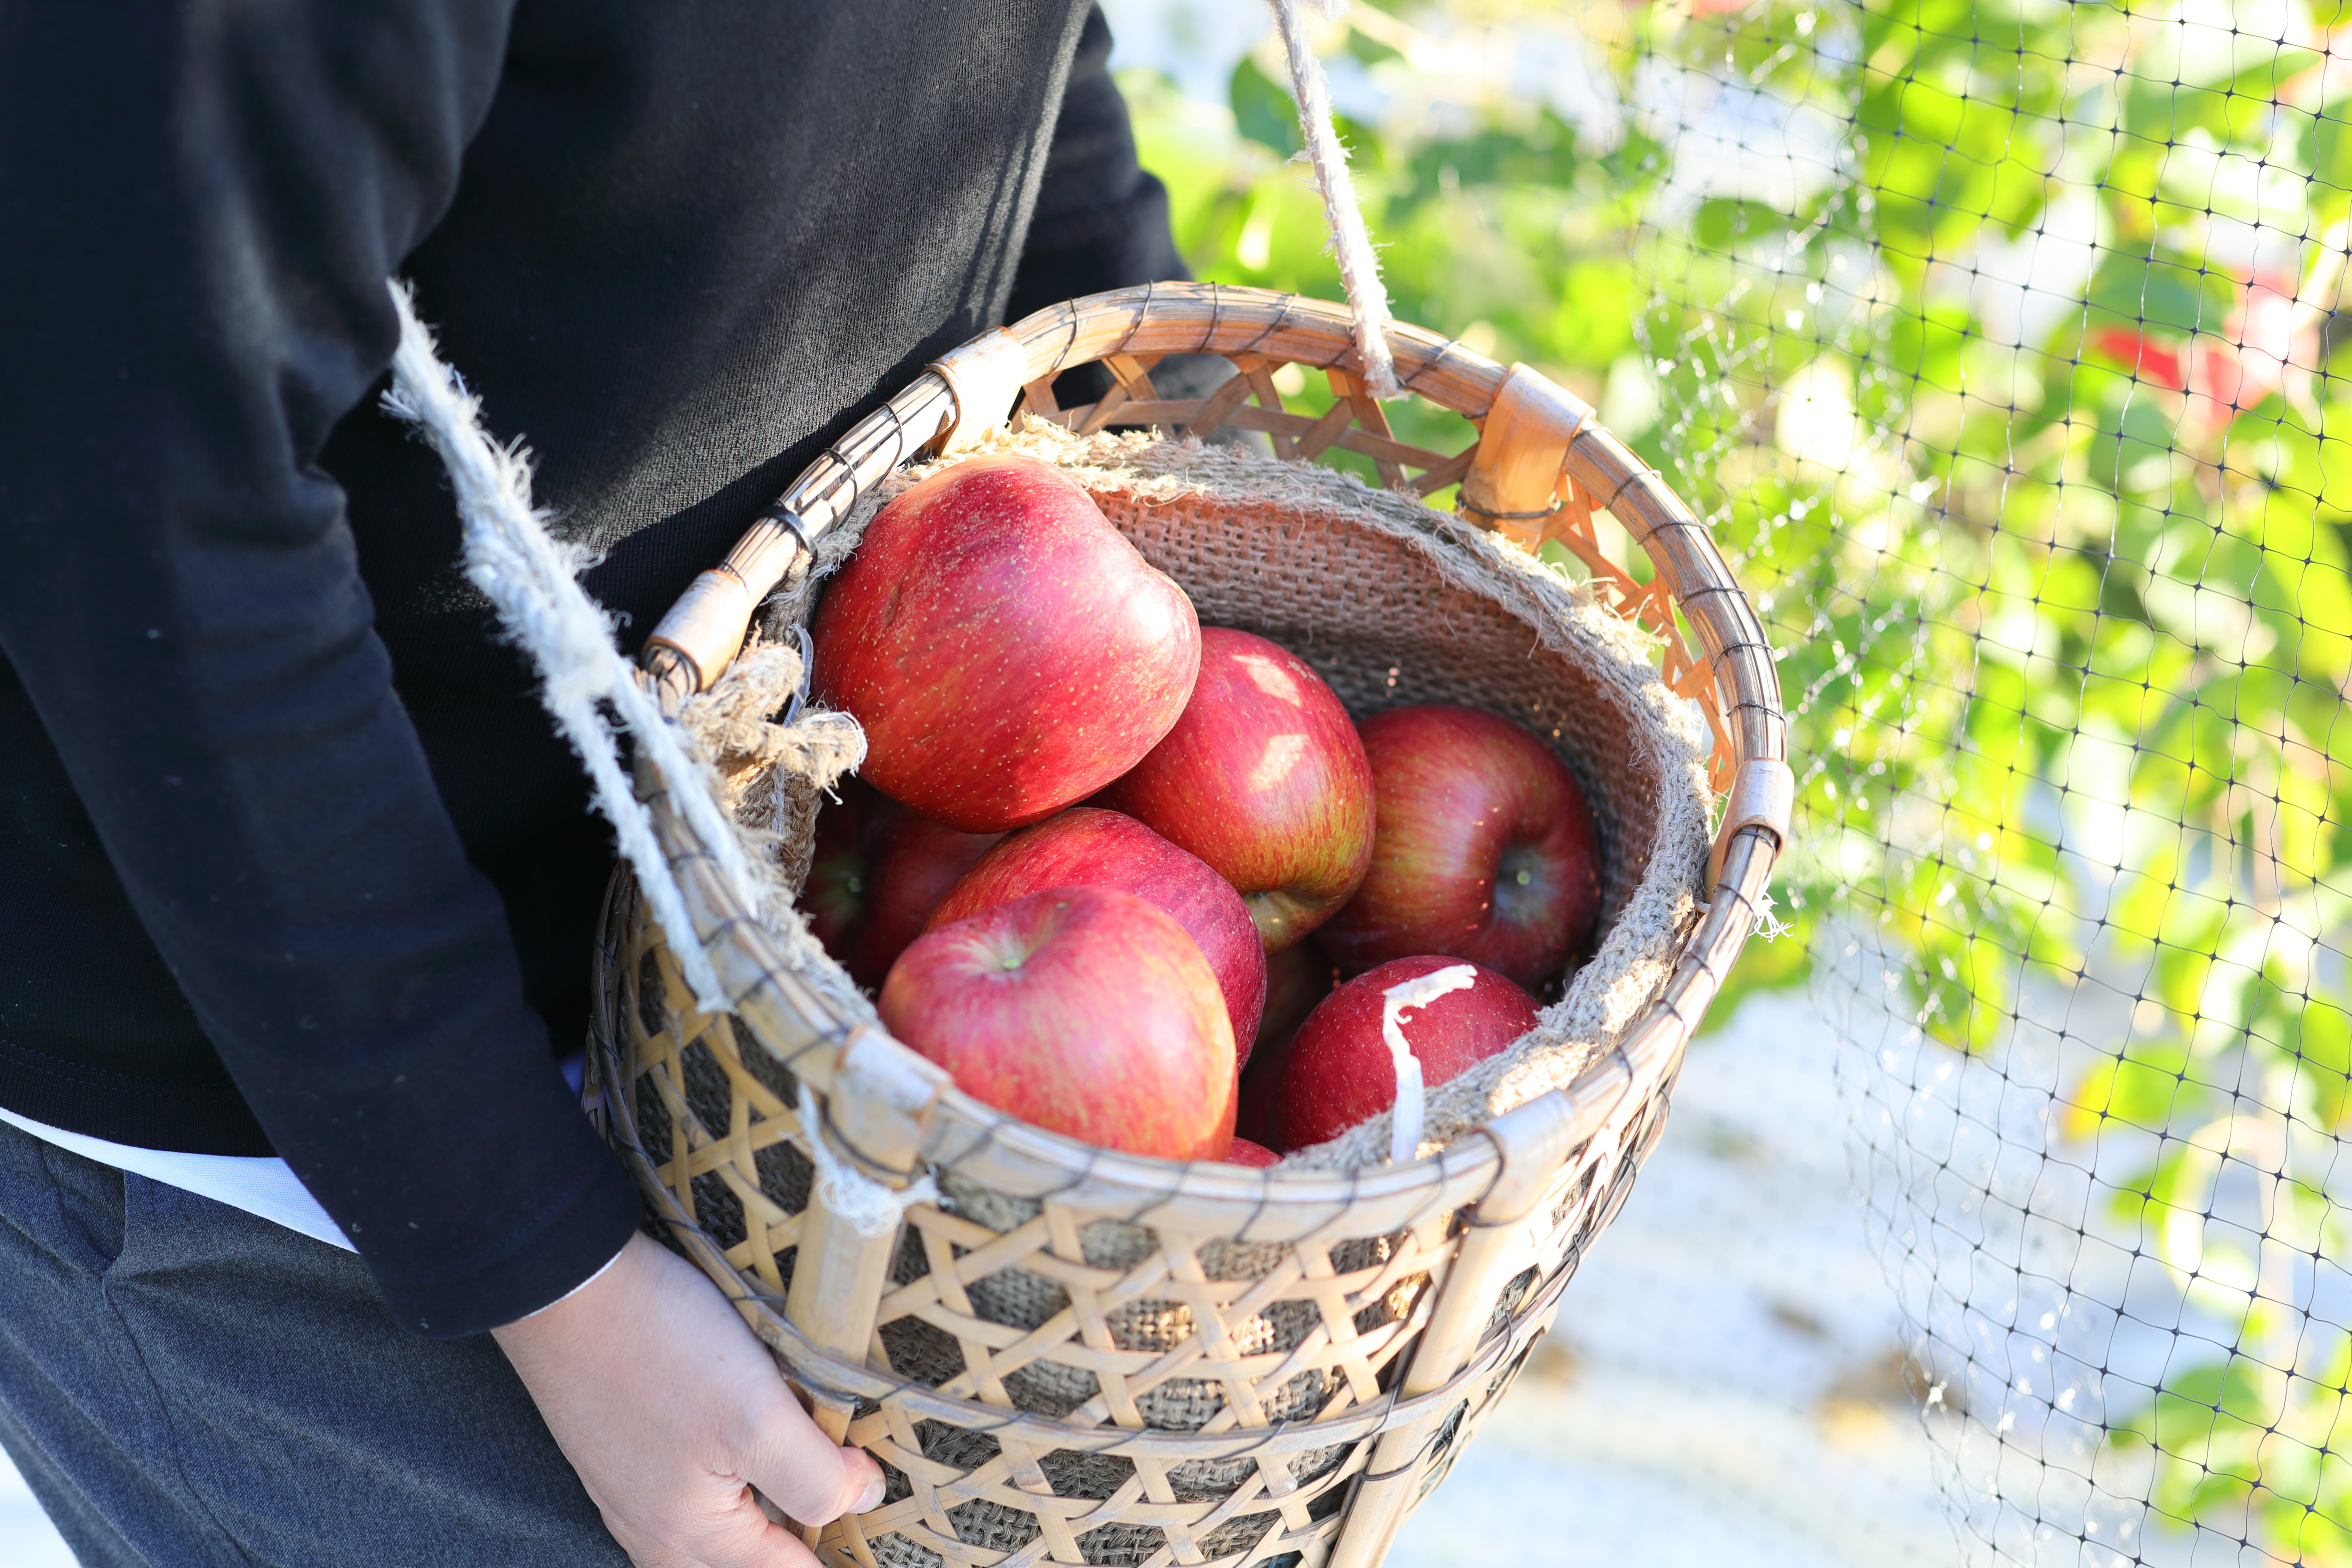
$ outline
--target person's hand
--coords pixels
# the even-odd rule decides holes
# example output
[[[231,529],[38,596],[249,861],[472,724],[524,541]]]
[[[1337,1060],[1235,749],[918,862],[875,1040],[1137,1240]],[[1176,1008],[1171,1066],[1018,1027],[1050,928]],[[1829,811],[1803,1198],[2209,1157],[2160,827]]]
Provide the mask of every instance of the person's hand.
[[[807,1416],[739,1313],[698,1271],[640,1233],[605,1271],[572,1295],[494,1332],[616,1540],[641,1568],[807,1568],[815,1559],[793,1534],[770,1521],[752,1494],[753,1488],[800,1523],[819,1524],[878,1504],[885,1479],[870,1455],[832,1444]]]

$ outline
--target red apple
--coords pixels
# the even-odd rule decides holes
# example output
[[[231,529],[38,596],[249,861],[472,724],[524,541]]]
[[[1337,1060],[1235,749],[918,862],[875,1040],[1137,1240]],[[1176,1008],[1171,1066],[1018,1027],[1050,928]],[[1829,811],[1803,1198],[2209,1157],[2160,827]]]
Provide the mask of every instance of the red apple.
[[[1426,705],[1383,711],[1360,727],[1375,781],[1378,823],[1370,867],[1353,900],[1322,929],[1318,940],[1344,970],[1353,973],[1408,953],[1446,954],[1495,969],[1529,989],[1551,981],[1591,941],[1600,907],[1600,859],[1592,817],[1576,781],[1544,742],[1520,725],[1481,710],[1449,705]]]
[[[836,960],[848,964],[844,936],[863,919],[869,872],[868,830],[877,795],[855,778],[841,781],[838,798],[821,806],[814,821],[810,868],[798,901],[814,936]]]
[[[1147,754],[1181,716],[1199,667],[1200,630],[1191,604],[1175,582],[1150,566],[1077,485],[1051,466],[1024,456],[976,458],[914,486],[880,510],[827,593],[814,625],[819,690],[862,723],[869,749],[861,772],[885,794],[967,832],[1001,831],[1039,820],[1101,788]]]
[[[1278,1163],[1284,1156],[1248,1139],[1235,1136],[1223,1163],[1252,1168],[1266,1168]]]
[[[1239,1080],[1236,1100],[1236,1135],[1272,1148],[1280,1148],[1282,1139],[1278,1106],[1285,1074],[1297,1034],[1296,1028],[1258,1044]]]
[[[1419,955],[1390,961],[1346,983],[1318,1005],[1297,1032],[1276,1100],[1277,1147],[1292,1152],[1329,1140],[1394,1106],[1397,1068],[1382,1030],[1386,989],[1463,962],[1451,955]],[[1538,1005],[1528,994],[1502,974],[1480,967],[1471,985],[1401,1014],[1399,1024],[1428,1088],[1433,1089],[1489,1057],[1499,1055],[1537,1024]]]
[[[1230,628],[1204,627],[1198,679],[1181,719],[1148,756],[1108,789],[1097,803],[1129,814],[1209,864],[1243,893],[1269,952],[1289,946],[1333,915],[1360,883],[1373,846],[1374,781],[1355,726],[1331,689],[1303,659],[1265,638]]]
[[[961,875],[1003,836],[994,834],[968,834],[934,821],[852,779],[844,781],[838,801],[823,806],[817,819],[812,865],[800,903],[809,917],[811,931],[862,987],[877,988],[902,951],[921,932],[932,910]]]
[[[1238,1090],[1237,1133],[1273,1147],[1280,1139],[1275,1108],[1297,1027],[1339,983],[1337,968],[1311,938],[1268,956],[1267,1002],[1254,1050],[1249,1054]]]
[[[1038,891],[923,934],[903,952],[880,991],[879,1016],[892,1035],[948,1071],[961,1089],[1013,1116],[1097,1146],[1177,1160],[1222,1161],[1232,1142],[1235,1075],[1234,1042],[1222,995],[1202,951],[1173,919],[1135,895],[1107,888],[1066,887]]]
[[[1219,983],[1243,1063],[1256,1037],[1267,988],[1267,962],[1240,895],[1204,864],[1129,816],[1111,811],[1076,806],[1008,837],[983,856],[950,889],[928,919],[934,929],[1044,889],[1070,886],[1109,887],[1141,897],[1176,921],[1201,948]]]

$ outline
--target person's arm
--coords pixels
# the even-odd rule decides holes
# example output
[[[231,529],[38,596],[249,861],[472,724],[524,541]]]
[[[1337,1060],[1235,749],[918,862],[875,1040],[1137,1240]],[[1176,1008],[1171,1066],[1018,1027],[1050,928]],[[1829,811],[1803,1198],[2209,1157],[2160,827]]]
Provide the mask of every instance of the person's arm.
[[[1158,178],[1140,167],[1128,108],[1108,69],[1113,37],[1098,5],[1090,11],[1079,37],[1007,309],[1009,321],[1066,299],[1139,283],[1191,278],[1172,237],[1167,190]]]
[[[176,8],[0,7],[0,289],[11,322],[0,402],[0,649],[30,695],[145,925],[276,1147],[358,1246],[394,1313],[416,1331],[442,1336],[492,1328],[610,1522],[640,1563],[793,1568],[810,1554],[758,1512],[747,1482],[816,1523],[880,1487],[872,1459],[828,1443],[796,1405],[768,1356],[710,1282],[637,1233],[638,1199],[553,1069],[543,1026],[527,1006],[499,900],[464,857],[375,635],[339,490],[316,463],[322,441],[388,365],[397,327],[384,281],[451,199],[463,150],[497,89],[507,20],[502,0],[344,0],[260,8],[204,0]]]
[[[339,489],[316,463],[329,432],[388,365],[397,329],[384,281],[451,200],[464,149],[497,90],[508,18],[504,0],[251,5],[194,0],[125,16],[105,7],[10,7],[0,13],[0,196],[10,349],[0,360],[0,648],[29,694],[139,915],[273,1144],[354,1241],[401,1321],[429,1335],[478,1331],[546,1305],[613,1258],[635,1226],[636,1197],[552,1069],[543,1024],[527,1008],[499,900],[465,858],[376,637]]]

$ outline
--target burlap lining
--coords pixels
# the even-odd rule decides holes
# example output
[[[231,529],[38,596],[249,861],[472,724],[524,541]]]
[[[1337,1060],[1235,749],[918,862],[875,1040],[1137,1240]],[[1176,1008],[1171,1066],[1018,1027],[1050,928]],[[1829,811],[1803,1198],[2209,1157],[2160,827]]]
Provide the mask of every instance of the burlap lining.
[[[720,795],[734,815],[762,881],[758,913],[785,956],[847,1023],[873,1021],[873,1003],[814,938],[795,902],[812,861],[814,816],[827,791],[864,761],[864,733],[850,716],[811,707],[788,726],[774,721],[803,689],[804,671],[797,644],[756,631],[719,682],[684,703],[678,716],[700,756],[718,775]],[[847,552],[845,545],[829,559],[835,564]],[[805,584],[811,574],[800,573],[794,585]],[[646,994],[659,997],[657,979]]]
[[[1085,487],[1145,556],[1184,585],[1204,622],[1258,631],[1307,658],[1357,715],[1423,700],[1464,702],[1514,718],[1549,739],[1588,791],[1604,844],[1603,937],[1511,1052],[1431,1092],[1423,1153],[1573,1078],[1659,991],[1692,920],[1707,847],[1705,721],[1653,671],[1645,636],[1524,554],[1408,497],[1373,489],[1347,476],[1223,446],[1107,435],[1083,439],[1037,423],[993,445],[1055,462]],[[814,942],[789,900],[805,874],[814,813],[823,791],[862,755],[862,739],[840,716],[811,711],[788,729],[769,721],[801,679],[789,626],[807,622],[822,578],[853,549],[875,510],[935,465],[896,477],[823,540],[815,571],[799,574],[763,611],[763,636],[683,716],[772,868],[775,887],[761,907],[793,964],[850,1018],[871,1018],[871,1004]],[[965,1286],[982,1318],[1030,1331],[1066,1310],[1070,1299],[1054,1279],[1015,1265]],[[955,1338],[915,1316],[880,1324],[880,1339],[898,1373],[936,1387],[965,1370]],[[1046,1354],[1003,1376],[1017,1408],[1063,1417],[1101,1392],[1093,1373]],[[1107,1324],[1118,1349],[1157,1352],[1181,1345],[1202,1328],[1187,1304],[1146,1299],[1118,1309]],[[1221,1381],[1174,1378],[1138,1397],[1138,1413],[1153,1428],[1198,1431],[1226,1407]],[[1034,1514],[979,1498],[946,1510],[962,1542],[995,1552],[1016,1552],[1041,1534]],[[1318,1322],[1311,1302],[1285,1300],[1224,1327],[1241,1355],[1296,1350]],[[940,1171],[941,1207],[1002,1234],[1034,1219],[1041,1206]],[[1109,1498],[1133,1477],[1132,1462],[1118,1456],[1050,1453],[1039,1466],[1062,1497]],[[1124,1272],[1160,1245],[1149,1228],[1097,1218],[1078,1229],[1086,1263]],[[1386,1158],[1388,1117],[1286,1161],[1287,1168],[1351,1169]],[[1339,1391],[1336,1373],[1310,1371],[1260,1396],[1271,1422],[1312,1420]],[[1089,1563],[1139,1563],[1165,1547],[1160,1528],[1119,1523],[1078,1537]],[[986,1432],[925,1421],[919,1433],[925,1457],[970,1471],[997,1457]],[[1180,1464],[1167,1478],[1180,1500],[1222,1499],[1250,1477],[1255,1459]],[[686,1059],[688,1108],[709,1129],[729,1125],[729,1086],[699,1044]],[[1289,1247],[1209,1243],[1198,1255],[1210,1278],[1255,1280],[1282,1264]],[[784,1144],[759,1162],[762,1189],[791,1213],[806,1205],[811,1175],[806,1159]],[[714,1176],[695,1182],[698,1217],[722,1247],[742,1237],[741,1202]],[[1429,1277],[1412,1273],[1357,1313],[1359,1333],[1408,1316]],[[1244,1551],[1280,1518],[1268,1511],[1236,1518],[1195,1542],[1211,1559]],[[1394,1256],[1398,1237],[1332,1243],[1335,1270],[1370,1269]],[[888,1568],[943,1568],[939,1552],[895,1531],[872,1542]],[[1330,1474],[1349,1454],[1337,1444],[1287,1461],[1297,1484]],[[668,1119],[656,1096],[639,1096],[646,1131],[666,1147]],[[903,1284],[929,1267],[910,1234],[895,1274]],[[643,1005],[660,1006],[660,978],[646,974]]]
[[[1373,489],[1347,474],[1223,446],[1108,433],[1084,439],[1036,420],[978,451],[1016,451],[1056,464],[1085,487],[1147,559],[1184,585],[1203,622],[1251,630],[1291,647],[1321,672],[1355,715],[1429,700],[1465,703],[1515,719],[1548,739],[1582,784],[1594,809],[1605,853],[1601,940],[1531,1031],[1505,1054],[1430,1091],[1422,1152],[1426,1155],[1486,1121],[1564,1085],[1618,1037],[1668,978],[1680,939],[1693,926],[1708,845],[1707,729],[1695,705],[1668,689],[1652,666],[1649,637],[1525,553],[1409,496]],[[886,482],[823,542],[818,569],[770,604],[772,635],[811,613],[819,579],[849,553],[873,514],[898,492],[961,458],[913,468]],[[1287,1168],[1352,1169],[1386,1159],[1391,1120],[1384,1116],[1286,1160]],[[780,820],[775,826],[804,846],[805,830]]]

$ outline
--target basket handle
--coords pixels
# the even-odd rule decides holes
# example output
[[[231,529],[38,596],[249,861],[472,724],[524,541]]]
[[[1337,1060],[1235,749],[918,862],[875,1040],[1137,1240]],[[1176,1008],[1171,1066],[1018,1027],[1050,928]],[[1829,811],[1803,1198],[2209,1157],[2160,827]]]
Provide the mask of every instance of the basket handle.
[[[874,485],[899,467],[932,451],[967,447],[1005,419],[1019,391],[1051,378],[1067,365],[1122,353],[1150,358],[1173,353],[1257,354],[1354,374],[1358,369],[1352,320],[1344,308],[1303,297],[1210,284],[1150,284],[1058,304],[955,348],[823,454],[742,536],[719,566],[701,574],[648,637],[639,660],[651,683],[671,702],[709,687],[739,651],[756,607]],[[1482,417],[1506,376],[1501,365],[1419,327],[1397,325],[1389,333],[1402,385],[1457,412]]]
[[[1787,730],[1772,655],[1758,620],[1706,527],[1654,470],[1591,418],[1591,407],[1523,363],[1506,367],[1424,329],[1397,323],[1388,333],[1402,386],[1485,426],[1461,475],[1464,510],[1531,546],[1554,538],[1611,580],[1625,614],[1646,616],[1667,638],[1664,676],[1674,690],[1698,702],[1715,736],[1714,784],[1737,795],[1717,839],[1707,884],[1715,887],[1732,835],[1762,827],[1784,844]],[[1248,363],[1281,360],[1350,377],[1361,374],[1351,316],[1339,304],[1260,289],[1190,283],[1145,285],[1059,303],[952,350],[826,451],[739,541],[719,566],[701,574],[648,637],[640,663],[667,707],[709,687],[738,653],[756,607],[877,483],[927,452],[970,447],[1003,422],[1020,388],[1043,404],[1054,375],[1068,365],[1104,359],[1136,365],[1172,353],[1210,353]],[[1651,558],[1658,576],[1643,586],[1608,564],[1591,531],[1593,510],[1608,510]],[[1197,420],[1205,405],[1172,404],[1151,411]],[[1690,648],[1674,624],[1677,605],[1697,637]]]

